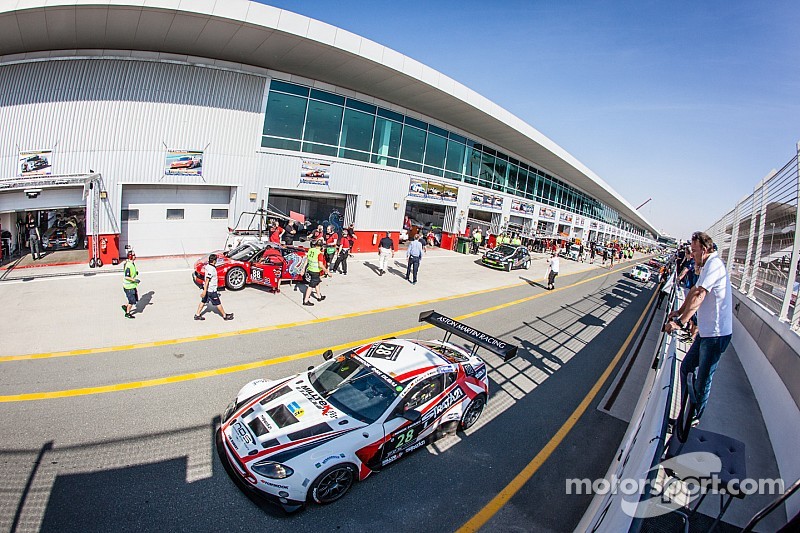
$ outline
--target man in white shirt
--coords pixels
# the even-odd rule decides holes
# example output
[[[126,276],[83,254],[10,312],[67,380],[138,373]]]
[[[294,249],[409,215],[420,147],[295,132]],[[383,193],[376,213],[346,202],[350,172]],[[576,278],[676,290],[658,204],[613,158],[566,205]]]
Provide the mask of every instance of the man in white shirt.
[[[218,273],[216,267],[217,256],[213,253],[209,255],[208,263],[204,266],[204,277],[203,290],[201,294],[201,301],[194,316],[194,320],[205,320],[201,313],[208,303],[217,307],[224,320],[233,320],[234,316],[232,313],[226,313],[221,303],[218,292]]]
[[[551,256],[548,260],[548,281],[547,290],[554,290],[554,283],[555,279],[559,273],[560,263],[558,255],[554,251]]]
[[[697,336],[685,356],[681,366],[681,383],[685,388],[688,373],[696,372],[693,388],[689,392],[695,404],[695,419],[699,419],[702,415],[708,399],[713,376],[721,356],[730,343],[732,332],[732,304],[730,279],[723,262],[715,250],[713,240],[704,232],[697,232],[692,235],[691,252],[694,260],[702,269],[694,286],[689,292],[681,308],[671,313],[669,322],[665,325],[665,331],[669,333],[681,329],[690,329],[690,318],[697,312]]]

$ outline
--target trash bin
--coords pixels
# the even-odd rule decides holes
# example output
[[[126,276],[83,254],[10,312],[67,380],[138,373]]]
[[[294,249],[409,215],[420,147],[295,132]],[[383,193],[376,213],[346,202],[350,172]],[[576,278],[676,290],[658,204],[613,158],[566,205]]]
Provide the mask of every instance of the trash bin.
[[[470,238],[466,237],[459,236],[457,242],[456,248],[456,252],[464,254],[468,254],[471,240]]]

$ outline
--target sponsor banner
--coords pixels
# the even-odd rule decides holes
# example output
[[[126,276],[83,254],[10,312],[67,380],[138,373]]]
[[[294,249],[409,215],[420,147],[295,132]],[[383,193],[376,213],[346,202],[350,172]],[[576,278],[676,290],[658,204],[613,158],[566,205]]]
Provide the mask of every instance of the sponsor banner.
[[[517,346],[512,345],[450,318],[433,311],[427,311],[419,314],[419,321],[429,323],[437,327],[488,350],[499,356],[506,361],[516,356],[517,350]]]
[[[574,218],[574,222],[575,226],[584,226],[585,222],[585,220],[583,217],[579,216],[575,216]]]
[[[167,150],[165,164],[165,175],[185,175],[202,176],[203,151],[175,150]]]
[[[483,197],[483,207],[494,208],[494,196],[490,194],[484,194]]]
[[[533,215],[535,211],[535,204],[524,202],[513,198],[511,210],[514,212],[526,214]]]
[[[598,227],[598,223],[596,221],[592,221],[591,223],[590,221],[590,229],[597,229]]]
[[[573,220],[573,215],[570,213],[561,212],[560,215],[559,220],[562,222],[571,224]]]
[[[436,181],[429,181],[421,178],[411,177],[409,188],[408,197],[424,198],[432,200],[436,200],[451,203],[456,203],[458,194],[458,187],[440,182]]]
[[[20,151],[18,157],[18,176],[23,177],[52,175],[52,150],[39,150],[35,151]]]
[[[470,205],[479,207],[483,205],[483,193],[482,193],[478,191],[472,191],[471,199],[470,201]]]
[[[556,215],[556,211],[554,209],[547,207],[540,207],[539,219],[555,220]]]
[[[494,196],[493,199],[493,207],[496,209],[502,209],[503,201],[503,197],[501,196]]]
[[[302,160],[300,176],[300,183],[314,185],[329,186],[330,178],[330,163],[310,160]]]

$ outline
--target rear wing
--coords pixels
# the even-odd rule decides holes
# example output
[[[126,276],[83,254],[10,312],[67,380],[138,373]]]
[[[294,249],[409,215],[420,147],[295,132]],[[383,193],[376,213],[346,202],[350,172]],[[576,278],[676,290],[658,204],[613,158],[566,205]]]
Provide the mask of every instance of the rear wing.
[[[431,310],[431,311],[422,312],[419,316],[419,321],[428,323],[445,331],[447,333],[442,341],[447,342],[451,334],[459,337],[473,344],[472,354],[476,354],[478,347],[484,348],[497,355],[505,361],[509,360],[516,356],[518,347],[510,344],[474,329],[466,325]]]

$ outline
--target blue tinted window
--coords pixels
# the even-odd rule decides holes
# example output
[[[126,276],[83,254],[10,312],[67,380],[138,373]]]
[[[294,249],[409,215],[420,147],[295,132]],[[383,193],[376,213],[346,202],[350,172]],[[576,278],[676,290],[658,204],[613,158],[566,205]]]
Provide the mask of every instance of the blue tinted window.
[[[303,126],[305,118],[307,100],[301,97],[278,93],[270,92],[268,99],[263,133],[266,135],[271,135],[296,139],[302,138]]]
[[[467,142],[465,138],[461,136],[451,132],[450,134],[449,132],[449,139],[456,142],[463,144],[467,144],[465,143]]]
[[[443,176],[443,170],[436,168],[428,166],[424,166],[423,171],[423,173],[440,177]]]
[[[401,144],[401,151],[400,158],[406,160],[419,163],[423,162],[423,156],[426,138],[426,131],[422,130],[406,125],[403,130],[403,134]]]
[[[462,173],[463,172],[465,152],[466,147],[463,144],[456,142],[451,138],[447,144],[447,150],[445,168],[452,172]]]
[[[341,135],[340,145],[347,148],[369,152],[372,142],[374,123],[376,116],[351,109],[345,109]]]
[[[339,151],[339,157],[361,161],[366,162],[370,162],[370,153],[362,152],[340,148]]]
[[[261,147],[274,148],[288,150],[299,151],[301,147],[300,141],[295,141],[270,137],[262,137]]]
[[[420,172],[421,172],[422,168],[421,164],[411,162],[400,160],[399,165],[400,168],[413,171]]]
[[[346,107],[362,111],[374,115],[376,112],[377,108],[376,106],[359,101],[348,98],[346,103]]]
[[[309,141],[333,145],[338,145],[343,109],[342,107],[318,101],[310,100],[308,105],[308,109],[304,137],[304,141]]]
[[[375,164],[392,167],[398,167],[398,159],[373,154],[371,157],[371,162]]]
[[[291,94],[308,97],[309,92],[309,88],[272,79],[270,83],[270,91],[279,91]]]
[[[319,100],[338,105],[344,105],[345,99],[344,97],[323,91],[315,89],[311,89],[310,96],[311,98]]]
[[[395,158],[399,157],[402,128],[402,124],[381,118],[377,118],[375,124],[375,128],[372,146],[372,152],[379,157],[377,164],[388,164],[380,158]],[[389,166],[397,166],[397,162]]]
[[[404,119],[405,124],[419,128],[423,130],[427,130],[428,124],[420,120],[411,117],[405,116]]]
[[[444,167],[446,147],[447,143],[446,137],[441,136],[429,133],[425,150],[425,165],[433,167],[442,168]]]
[[[302,147],[302,151],[317,154],[332,156],[336,156],[337,152],[337,148],[336,147],[319,144],[304,142]]]
[[[404,118],[402,114],[382,108],[378,108],[377,113],[378,116],[392,120],[402,123]]]
[[[446,138],[447,138],[448,134],[449,133],[445,130],[439,127],[433,125],[429,125],[428,129],[429,133],[431,133],[442,136]]]

